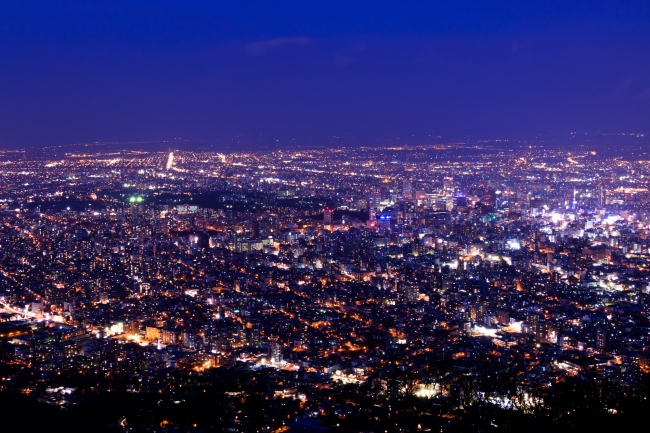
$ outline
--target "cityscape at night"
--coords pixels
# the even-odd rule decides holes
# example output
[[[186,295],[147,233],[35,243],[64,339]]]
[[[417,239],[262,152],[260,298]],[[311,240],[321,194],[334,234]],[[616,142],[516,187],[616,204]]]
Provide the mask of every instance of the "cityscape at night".
[[[650,419],[650,2],[603,2],[383,2],[181,2],[170,0],[133,2],[9,1],[0,3],[0,285],[0,408],[2,431],[209,433],[593,432],[640,431]]]
[[[127,431],[165,426],[242,431],[361,431],[364,427],[395,431],[463,429],[462,413],[481,406],[495,429],[511,411],[563,418],[567,403],[549,400],[578,379],[600,389],[592,411],[613,414],[628,409],[650,370],[650,272],[649,213],[650,156],[647,136],[638,132],[608,137],[576,137],[572,152],[548,143],[483,142],[381,147],[289,149],[262,152],[112,151],[99,144],[72,146],[57,158],[13,150],[2,155],[0,337],[2,341],[2,392],[34,397],[39,403],[73,411],[100,394],[124,393],[129,400],[156,398],[159,419],[146,414],[147,405],[111,422]],[[202,392],[219,402],[218,408],[206,409]]]

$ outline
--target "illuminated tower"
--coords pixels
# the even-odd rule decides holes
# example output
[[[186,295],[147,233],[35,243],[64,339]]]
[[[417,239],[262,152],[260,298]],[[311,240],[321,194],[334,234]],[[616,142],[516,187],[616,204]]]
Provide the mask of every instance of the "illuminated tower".
[[[405,180],[403,183],[403,197],[405,200],[409,200],[413,198],[412,182],[409,180]]]
[[[577,201],[576,196],[577,192],[578,191],[574,189],[573,196],[572,206],[572,210],[574,210],[576,209]]]
[[[172,169],[174,161],[174,157],[173,152],[170,152],[168,156],[167,162],[166,165],[166,170],[168,170]]]
[[[333,230],[333,210],[325,207],[324,212],[324,219],[323,223],[324,227],[325,228],[329,230]]]
[[[597,332],[596,337],[596,343],[597,349],[602,350],[606,349],[606,344],[607,336],[605,331],[601,329],[600,328]]]
[[[600,187],[600,191],[599,203],[600,207],[603,207],[605,204],[605,193],[603,184],[601,182]]]
[[[454,181],[453,176],[451,177],[445,177],[443,183],[443,187],[446,192],[453,192],[454,190]]]
[[[371,192],[369,201],[370,207],[377,208],[379,208],[381,201],[381,193],[377,191],[376,191],[372,193]]]
[[[369,210],[368,226],[373,229],[376,227],[377,219],[377,209],[374,207],[370,207]]]
[[[272,341],[270,345],[269,355],[271,363],[274,364],[280,364],[282,361],[283,356],[282,355],[282,347],[279,343],[278,341]]]

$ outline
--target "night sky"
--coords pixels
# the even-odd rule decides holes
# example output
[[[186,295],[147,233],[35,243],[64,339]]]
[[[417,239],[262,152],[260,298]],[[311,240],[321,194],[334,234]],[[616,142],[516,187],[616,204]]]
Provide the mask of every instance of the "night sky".
[[[478,1],[474,2],[358,1],[285,2],[215,1],[105,1],[101,2],[4,0],[0,4],[0,147],[34,146],[95,141],[129,141],[170,139],[176,137],[207,140],[228,134],[279,135],[295,137],[345,135],[360,137],[393,137],[419,135],[510,137],[557,131],[650,132],[650,1]]]

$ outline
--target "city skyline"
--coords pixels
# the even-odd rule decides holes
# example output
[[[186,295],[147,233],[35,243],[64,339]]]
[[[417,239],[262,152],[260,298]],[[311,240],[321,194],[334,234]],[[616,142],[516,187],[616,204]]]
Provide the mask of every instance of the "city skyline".
[[[637,432],[650,416],[650,1],[389,1],[272,2],[7,0],[0,2],[0,411],[3,431],[130,433],[456,433]]]
[[[573,146],[503,142],[457,143],[214,151],[112,149],[109,145],[81,145],[55,152],[0,151],[0,328],[0,407],[11,413],[34,414],[34,429],[61,426],[82,431],[270,431],[467,431],[476,429],[562,431],[644,421],[650,366],[650,243],[650,153],[644,135],[606,136]]]

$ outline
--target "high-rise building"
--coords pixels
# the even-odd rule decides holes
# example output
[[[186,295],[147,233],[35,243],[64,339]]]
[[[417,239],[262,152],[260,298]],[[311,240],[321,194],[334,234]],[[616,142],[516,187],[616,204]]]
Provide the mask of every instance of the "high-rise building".
[[[406,179],[403,183],[403,188],[402,195],[405,200],[409,200],[413,198],[413,195],[412,182]]]
[[[369,201],[370,207],[378,208],[380,207],[381,199],[381,193],[379,192],[374,192],[370,194],[370,195]]]
[[[605,205],[605,194],[604,185],[601,183],[599,187],[599,206],[602,207]]]
[[[323,222],[324,228],[329,230],[333,230],[333,210],[328,208],[325,208],[323,212],[324,212],[324,218]]]
[[[577,205],[577,190],[574,189],[573,194],[572,206],[572,210],[575,210]]]
[[[375,228],[377,225],[377,209],[374,207],[370,207],[369,212],[368,223],[368,227],[371,228]]]
[[[172,169],[174,161],[174,156],[173,152],[171,152],[168,154],[168,158],[166,164],[166,170],[168,170]]]
[[[453,176],[451,177],[446,177],[443,182],[443,187],[446,192],[453,192],[455,187],[454,185],[454,181]]]
[[[596,336],[596,345],[599,350],[602,350],[606,348],[606,342],[607,338],[606,333],[604,330],[598,330]]]
[[[273,341],[270,345],[269,355],[271,363],[276,364],[278,364],[282,362],[283,358],[282,351],[282,347],[278,341]]]

